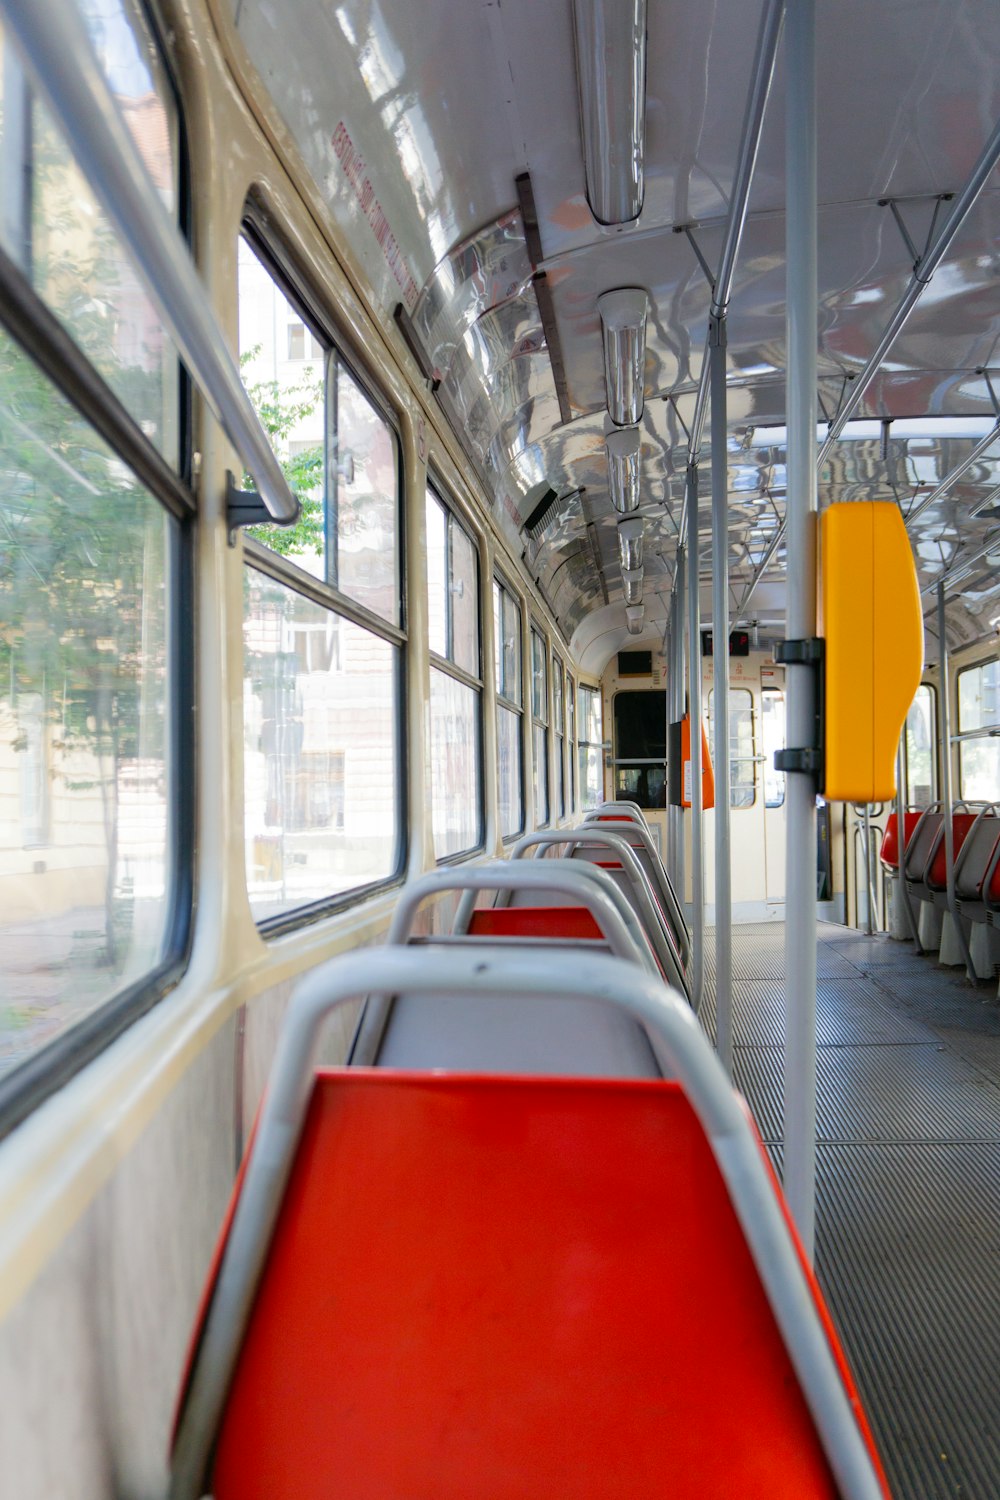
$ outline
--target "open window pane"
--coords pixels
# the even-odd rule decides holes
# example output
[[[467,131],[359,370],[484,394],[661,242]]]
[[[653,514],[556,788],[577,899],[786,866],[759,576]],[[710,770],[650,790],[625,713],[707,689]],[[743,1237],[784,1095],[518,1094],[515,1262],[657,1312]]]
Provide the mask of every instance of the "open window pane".
[[[131,259],[76,163],[74,153],[33,91],[0,27],[0,241],[68,332],[159,451],[175,466],[179,459],[179,365],[176,351]],[[125,0],[87,0],[79,6],[112,92],[153,183],[167,209],[176,216],[178,199],[178,118],[174,97],[140,8]]]
[[[480,672],[478,579],[478,558],[472,540],[452,515],[449,519],[450,529],[450,560],[449,593],[452,615],[452,642],[451,659],[471,676],[479,678]]]
[[[430,677],[432,816],[435,857],[439,859],[472,849],[481,842],[480,811],[481,805],[479,735],[479,692],[432,666]]]
[[[908,805],[923,808],[936,799],[936,755],[935,695],[933,688],[923,683],[918,689],[906,719],[906,797]],[[961,725],[963,676],[959,676],[960,720]],[[960,785],[960,794],[965,794]]]
[[[20,350],[0,331],[0,738],[0,1074],[14,1066],[165,963],[172,924],[176,797],[170,648],[174,522]]]
[[[432,493],[427,491],[425,507],[428,607],[428,648],[443,658],[448,656],[447,566],[447,528],[448,518],[445,509]]]
[[[397,697],[399,650],[390,643],[252,568],[247,568],[244,634],[245,820],[247,882],[253,913],[260,921],[391,877],[399,867],[401,847]]]
[[[399,625],[400,609],[397,557],[398,506],[398,442],[389,423],[338,359],[333,404],[335,443],[331,443],[331,460],[336,472],[336,496],[334,512],[328,519],[328,545],[331,537],[336,541],[336,567],[330,579],[345,595],[391,623]]]

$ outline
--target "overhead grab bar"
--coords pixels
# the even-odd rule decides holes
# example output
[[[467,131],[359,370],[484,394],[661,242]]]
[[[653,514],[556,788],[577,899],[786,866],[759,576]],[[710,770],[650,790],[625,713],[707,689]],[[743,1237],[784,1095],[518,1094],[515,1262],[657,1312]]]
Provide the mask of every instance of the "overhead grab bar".
[[[229,350],[184,239],[159,198],[120,113],[92,47],[83,19],[72,0],[0,0],[0,8],[25,62],[72,147],[84,175],[130,251],[188,369],[215,411],[244,464],[254,477],[264,506],[275,523],[292,524],[300,510],[242,383],[236,361]]]

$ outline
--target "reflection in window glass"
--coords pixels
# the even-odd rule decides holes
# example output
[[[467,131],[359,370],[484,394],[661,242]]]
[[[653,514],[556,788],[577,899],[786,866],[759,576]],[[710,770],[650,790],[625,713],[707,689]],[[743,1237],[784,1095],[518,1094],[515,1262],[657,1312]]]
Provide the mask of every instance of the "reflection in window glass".
[[[169,636],[173,521],[4,333],[0,333],[0,743],[0,1073],[6,1072],[120,992],[153,973],[167,958],[174,880],[172,852],[175,847]]]
[[[430,677],[432,815],[435,858],[441,859],[473,848],[481,842],[480,813],[479,696],[477,691],[438,669],[432,667]]]
[[[579,780],[581,808],[587,810],[596,807],[602,799],[603,791],[601,706],[600,691],[580,684],[578,692]]]
[[[523,822],[520,714],[498,704],[497,713],[499,821],[501,837],[508,838],[522,832]]]
[[[451,660],[472,677],[480,678],[478,558],[474,544],[454,516],[449,516],[450,562],[448,590],[452,617],[452,643]]]
[[[960,734],[983,729],[983,738],[960,742],[960,795],[973,801],[993,801],[1000,798],[1000,740],[989,736],[989,730],[1000,728],[1000,661],[992,660],[960,671],[958,678],[958,717]],[[918,751],[917,766],[921,764]]]
[[[520,676],[521,628],[520,610],[516,600],[501,583],[494,581],[494,631],[497,692],[510,703],[521,706]]]
[[[24,76],[0,28],[0,179],[3,183],[0,235],[5,250],[31,279],[38,292],[159,451],[174,465],[179,459],[179,367],[176,352],[127,253],[76,164],[74,156]],[[168,211],[177,215],[178,123],[175,101],[139,8],[120,0],[86,0],[79,5],[112,91],[148,173]]]
[[[762,693],[762,725],[761,723],[765,808],[776,808],[782,806],[785,800],[785,774],[774,767],[774,755],[785,747],[786,736],[785,693],[779,688],[763,688]]]
[[[748,688],[730,689],[729,701],[730,805],[732,809],[745,809],[753,806],[756,798],[756,769],[752,701],[752,693]],[[709,693],[708,706],[709,744],[714,747],[713,691]]]
[[[936,759],[935,750],[936,738],[934,689],[925,683],[918,688],[906,720],[905,754],[906,762],[906,799],[909,806],[924,808],[936,799]],[[959,676],[959,712],[960,726],[962,721],[962,697],[963,675]],[[975,795],[964,789],[964,775],[960,785],[960,795]]]
[[[244,622],[245,826],[247,880],[252,910],[259,921],[390,877],[398,869],[401,846],[399,814],[397,709],[398,647],[296,593],[285,585],[248,566]]]
[[[334,514],[328,516],[327,550],[337,555],[328,580],[344,594],[395,625],[400,621],[397,570],[398,445],[391,427],[338,359],[336,363],[335,397],[329,414],[332,420],[330,463],[336,474],[336,497]]]

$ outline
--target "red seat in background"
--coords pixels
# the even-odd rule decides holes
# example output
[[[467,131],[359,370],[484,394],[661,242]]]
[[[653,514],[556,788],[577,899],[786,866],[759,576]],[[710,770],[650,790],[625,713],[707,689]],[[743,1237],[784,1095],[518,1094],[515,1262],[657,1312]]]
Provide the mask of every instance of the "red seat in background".
[[[486,937],[520,936],[562,939],[603,940],[604,936],[595,918],[586,908],[566,906],[507,906],[509,907],[477,908],[471,915],[468,931],[471,935]]]
[[[216,1500],[489,1500],[827,1500],[838,1492],[709,1143],[681,1088],[673,1082],[479,1077],[354,1070],[319,1074],[219,1433],[212,1488]]]
[[[933,858],[926,875],[926,885],[933,891],[945,891],[947,887],[946,872],[946,849],[943,825],[942,826]],[[957,855],[976,820],[976,813],[954,813],[952,817],[953,837],[953,854]]]
[[[880,861],[888,870],[899,870],[898,826],[896,812],[891,812],[888,816],[880,850]],[[914,829],[921,815],[920,810],[904,810],[904,835],[905,845],[908,845]]]

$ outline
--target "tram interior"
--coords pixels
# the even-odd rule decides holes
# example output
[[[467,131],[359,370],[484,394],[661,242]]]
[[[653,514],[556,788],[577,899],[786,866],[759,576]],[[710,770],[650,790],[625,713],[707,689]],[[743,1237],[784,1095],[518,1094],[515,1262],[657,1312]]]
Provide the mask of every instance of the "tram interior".
[[[937,1500],[1000,1494],[1000,1004],[1000,12],[993,0],[422,0],[0,0],[0,1495],[23,1500],[149,1500],[658,1495]]]

